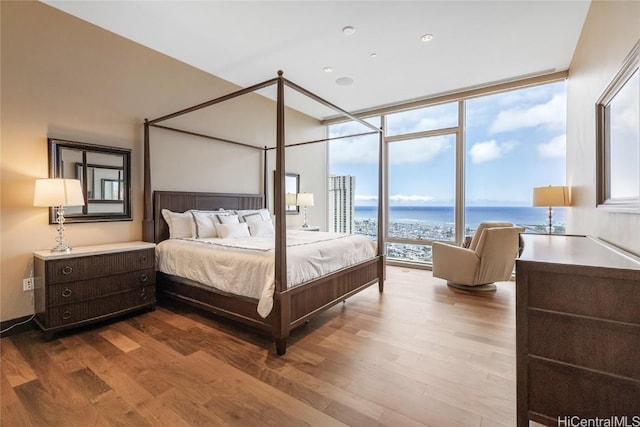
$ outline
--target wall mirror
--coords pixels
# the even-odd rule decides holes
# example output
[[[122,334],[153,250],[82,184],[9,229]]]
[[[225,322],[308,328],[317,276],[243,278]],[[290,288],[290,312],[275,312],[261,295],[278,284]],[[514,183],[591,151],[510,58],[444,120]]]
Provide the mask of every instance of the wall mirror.
[[[292,198],[292,194],[297,195],[300,191],[300,175],[292,173],[285,173],[285,192],[288,196],[286,197]],[[298,214],[300,210],[299,206],[295,204],[290,205],[288,203],[286,206],[286,214]],[[294,200],[288,200],[289,202]]]
[[[293,173],[285,172],[285,195],[286,199],[285,214],[299,214],[300,210],[299,206],[295,205],[295,198],[300,191],[300,175]],[[275,193],[276,172],[274,169],[274,195]]]
[[[599,208],[625,210],[633,212],[640,212],[640,40],[628,56],[619,70],[596,103],[596,128],[598,161],[597,202]]]
[[[127,149],[49,138],[49,161],[50,177],[77,179],[81,180],[85,201],[85,206],[75,206],[65,208],[65,223],[80,222],[118,221],[131,220],[131,151]],[[55,224],[55,213],[53,207],[50,211],[50,223]]]

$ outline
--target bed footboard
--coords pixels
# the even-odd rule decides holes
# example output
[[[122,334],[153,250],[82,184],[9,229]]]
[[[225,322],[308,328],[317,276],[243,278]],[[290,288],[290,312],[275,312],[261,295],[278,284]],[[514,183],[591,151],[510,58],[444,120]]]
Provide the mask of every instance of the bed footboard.
[[[377,257],[287,290],[274,296],[274,308],[267,318],[260,317],[257,312],[257,300],[219,293],[182,279],[173,277],[160,272],[157,273],[158,295],[160,302],[167,298],[179,301],[217,315],[237,321],[263,331],[270,335],[275,342],[277,355],[285,355],[290,331],[296,327],[301,325],[323,311],[378,282],[380,293],[383,289],[384,257]]]
[[[338,271],[282,292],[276,300],[280,299],[280,311],[275,315],[280,318],[274,318],[274,337],[277,353],[281,355],[285,354],[287,340],[290,330],[304,323],[325,310],[372,285],[377,282],[379,283],[379,291],[383,292],[384,274],[384,256],[378,256],[372,259]]]

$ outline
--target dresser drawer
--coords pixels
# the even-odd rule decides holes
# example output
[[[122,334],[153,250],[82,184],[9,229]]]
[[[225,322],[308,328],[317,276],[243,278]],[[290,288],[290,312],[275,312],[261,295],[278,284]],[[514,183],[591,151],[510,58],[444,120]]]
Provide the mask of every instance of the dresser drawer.
[[[536,286],[528,286],[528,306],[532,307],[561,312],[632,323],[640,324],[640,310],[636,307],[640,306],[640,294],[638,290],[639,281],[633,280],[627,280],[620,278],[606,278],[595,276],[538,270],[529,272],[528,281]]]
[[[155,281],[155,271],[152,267],[147,269],[139,270],[107,276],[99,277],[91,279],[64,283],[59,283],[50,285],[47,290],[47,307],[53,307],[58,305],[74,303],[75,302],[89,300],[145,286],[153,285]]]
[[[640,352],[640,325],[627,324],[602,320],[530,309],[529,314],[529,328],[528,332],[529,354],[548,359],[593,370],[605,372],[633,379],[640,382],[640,364],[637,359]]]
[[[528,357],[528,379],[530,386],[528,405],[529,411],[539,414],[545,414],[556,421],[558,417],[577,416],[584,419],[593,419],[597,417],[604,419],[608,419],[613,416],[627,416],[629,420],[638,415],[638,398],[640,394],[640,383],[615,376],[533,357]]]
[[[48,284],[62,283],[71,282],[136,270],[154,268],[155,264],[155,253],[153,248],[146,249],[72,258],[51,260],[46,263],[46,279]]]
[[[68,325],[84,321],[88,319],[97,320],[102,316],[108,317],[114,315],[120,314],[125,311],[129,311],[147,305],[152,305],[155,301],[155,295],[153,286],[148,286],[128,291],[99,298],[90,301],[62,305],[54,307],[48,309],[46,314],[48,327],[51,328]]]

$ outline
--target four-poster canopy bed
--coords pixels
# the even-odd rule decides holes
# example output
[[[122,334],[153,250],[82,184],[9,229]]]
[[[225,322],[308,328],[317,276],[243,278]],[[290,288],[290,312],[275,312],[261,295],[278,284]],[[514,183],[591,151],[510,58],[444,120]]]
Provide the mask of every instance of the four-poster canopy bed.
[[[267,154],[269,150],[275,150],[275,189],[273,213],[275,217],[275,246],[273,250],[273,307],[265,318],[258,314],[258,299],[230,294],[188,279],[157,271],[158,296],[171,298],[222,316],[248,324],[270,334],[275,341],[277,353],[281,355],[285,353],[289,331],[307,321],[312,317],[377,282],[382,293],[385,267],[383,221],[384,200],[383,193],[384,178],[382,165],[379,166],[379,196],[377,245],[372,256],[295,286],[287,286],[287,237],[285,189],[285,148],[328,141],[327,139],[285,145],[285,116],[284,87],[289,87],[347,118],[360,123],[372,131],[365,134],[379,134],[379,154],[381,160],[383,145],[381,130],[284,78],[281,70],[277,77],[212,100],[144,123],[144,207],[143,240],[159,244],[169,238],[169,226],[163,216],[163,210],[174,212],[186,212],[195,210],[214,211],[219,209],[232,210],[257,210],[267,208],[268,193]],[[150,159],[151,142],[150,127],[167,130],[263,151],[263,194],[208,193],[173,191],[152,191]],[[163,125],[159,123],[268,87],[276,84],[277,93],[276,106],[276,141],[273,147],[262,147]]]

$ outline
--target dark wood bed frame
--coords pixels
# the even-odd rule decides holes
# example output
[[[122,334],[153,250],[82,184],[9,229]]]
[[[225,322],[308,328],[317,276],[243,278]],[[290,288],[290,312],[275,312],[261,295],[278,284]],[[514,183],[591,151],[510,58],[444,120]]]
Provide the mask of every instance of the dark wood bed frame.
[[[353,136],[377,133],[379,137],[379,152],[382,159],[383,142],[381,130],[283,78],[280,70],[276,78],[154,120],[144,120],[144,194],[145,206],[143,226],[143,240],[158,243],[169,237],[168,226],[161,214],[162,208],[181,213],[190,209],[211,210],[222,209],[256,209],[267,207],[268,182],[267,165],[267,150],[276,149],[274,209],[275,219],[275,280],[274,305],[270,314],[264,319],[257,312],[257,300],[223,293],[188,280],[158,272],[157,289],[160,299],[168,297],[225,317],[247,324],[270,334],[275,342],[278,356],[285,353],[290,330],[304,323],[314,316],[377,282],[381,293],[384,285],[385,261],[384,226],[382,213],[384,209],[384,183],[383,166],[379,165],[378,254],[371,259],[289,289],[286,283],[286,226],[285,203],[285,147],[329,141],[329,139],[284,145],[284,89],[285,85],[336,111],[349,119],[359,122],[374,131]],[[152,190],[150,168],[150,126],[264,151],[263,194],[208,193]],[[273,85],[277,85],[276,143],[274,147],[258,147],[243,143],[164,126],[157,123],[194,111]]]

